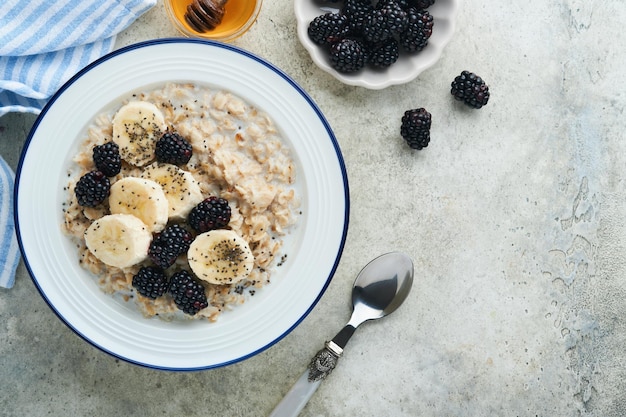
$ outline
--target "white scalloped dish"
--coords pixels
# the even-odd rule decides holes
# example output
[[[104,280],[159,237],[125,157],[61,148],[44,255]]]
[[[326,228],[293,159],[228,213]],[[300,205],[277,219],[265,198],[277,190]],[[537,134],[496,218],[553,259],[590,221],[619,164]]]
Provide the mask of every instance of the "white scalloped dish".
[[[313,61],[317,66],[345,84],[372,89],[382,89],[394,85],[399,85],[412,81],[421,73],[435,64],[452,37],[455,29],[455,20],[460,0],[438,0],[427,9],[434,19],[433,32],[426,47],[419,52],[411,54],[401,52],[398,61],[386,69],[378,70],[367,67],[360,71],[353,73],[343,73],[336,70],[331,66],[329,56],[325,49],[311,41],[307,33],[310,22],[316,17],[329,11],[335,11],[341,6],[342,2],[334,3],[321,0],[294,0],[294,9],[297,22],[297,34],[301,43],[309,53]]]
[[[204,40],[180,38],[155,40],[132,45],[114,52],[91,64],[64,85],[43,110],[31,131],[21,157],[16,176],[15,211],[18,238],[25,263],[38,290],[57,316],[81,337],[94,346],[125,361],[152,368],[179,371],[207,369],[223,366],[246,359],[270,347],[296,327],[314,307],[325,291],[337,267],[345,241],[349,216],[348,183],[342,156],[333,132],[320,110],[306,93],[282,71],[260,58],[234,46]],[[273,119],[294,159],[297,175],[294,187],[299,196],[302,213],[293,229],[284,238],[284,247],[290,258],[272,275],[271,283],[260,289],[243,304],[223,313],[216,322],[193,320],[164,320],[144,317],[133,304],[103,293],[93,275],[79,265],[77,250],[60,228],[63,221],[62,205],[66,199],[67,169],[89,125],[96,115],[119,104],[120,98],[170,82],[196,83],[229,91],[265,112]]]

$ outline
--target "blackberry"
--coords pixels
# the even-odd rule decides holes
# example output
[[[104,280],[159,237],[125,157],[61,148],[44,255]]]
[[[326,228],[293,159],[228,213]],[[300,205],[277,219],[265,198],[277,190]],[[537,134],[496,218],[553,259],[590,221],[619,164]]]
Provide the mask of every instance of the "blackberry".
[[[377,44],[369,48],[369,64],[378,68],[386,68],[396,62],[399,56],[399,48],[398,43],[395,38],[390,38],[379,44]]]
[[[402,117],[401,135],[411,148],[419,150],[427,146],[430,140],[431,114],[423,108],[419,108],[417,109],[407,110]]]
[[[167,131],[167,132],[163,134],[161,138],[157,141],[155,151],[157,161],[177,165],[184,165],[189,161],[193,153],[191,144],[176,132]]]
[[[368,14],[363,33],[366,40],[370,42],[380,42],[385,40],[404,31],[408,22],[407,12],[404,11],[396,1],[390,0],[379,3],[383,5],[376,8]]]
[[[411,7],[411,0],[392,0],[390,1],[394,1],[403,9],[401,10],[405,10]],[[380,4],[391,0],[381,0],[383,1],[379,1],[376,5],[376,7],[382,6],[382,4]]]
[[[398,4],[403,10],[406,10],[409,6],[410,8],[410,4],[409,4],[411,0],[379,0],[376,4],[376,8],[382,8],[386,3],[390,2],[394,2]]]
[[[333,44],[330,49],[330,57],[331,65],[338,71],[346,73],[355,72],[361,69],[365,66],[367,59],[367,53],[364,45],[361,41],[354,39],[346,38]]]
[[[170,282],[169,291],[177,307],[185,313],[190,315],[194,315],[201,310],[208,307],[208,303],[204,286],[199,282],[186,270],[182,270],[172,275]]]
[[[318,16],[312,21],[310,23],[308,29],[308,37],[314,42],[320,45],[327,45],[337,41],[344,37],[348,32],[349,29],[347,16],[339,13],[326,13],[326,14]]]
[[[213,196],[211,196],[201,202],[190,211],[187,221],[192,228],[199,233],[203,233],[208,231],[225,227],[230,222],[231,210],[227,200]]]
[[[418,9],[418,10],[422,10],[426,9],[435,3],[435,0],[412,0],[411,3],[413,3],[414,7]]]
[[[79,205],[87,207],[94,207],[100,204],[109,196],[110,190],[110,181],[101,171],[95,170],[87,173],[80,178],[76,184],[74,192]]]
[[[489,88],[482,78],[471,72],[465,70],[458,76],[454,80],[451,85],[451,93],[456,100],[462,101],[469,106],[478,109],[487,104],[490,96]]]
[[[121,169],[121,159],[119,151],[119,146],[113,142],[107,142],[107,143],[93,147],[93,160],[97,169],[103,173],[108,177],[112,177],[118,174]]]
[[[428,41],[432,34],[433,24],[433,18],[427,10],[419,10],[415,8],[410,8],[407,10],[408,22],[404,31],[399,36],[399,40],[402,47],[409,52],[417,52],[422,50],[427,45]]]
[[[342,9],[341,8],[341,13],[347,17],[350,33],[357,35],[362,34],[367,20],[367,16],[374,10],[374,8],[370,0],[346,0]]]
[[[132,282],[132,286],[136,289],[138,293],[145,297],[152,299],[155,299],[163,295],[169,289],[169,281],[162,268],[150,266],[146,266],[141,268],[133,277]]]
[[[180,225],[176,224],[167,227],[161,232],[155,235],[149,247],[148,256],[158,266],[165,269],[172,265],[180,255],[186,253],[193,239],[192,234],[186,229]]]

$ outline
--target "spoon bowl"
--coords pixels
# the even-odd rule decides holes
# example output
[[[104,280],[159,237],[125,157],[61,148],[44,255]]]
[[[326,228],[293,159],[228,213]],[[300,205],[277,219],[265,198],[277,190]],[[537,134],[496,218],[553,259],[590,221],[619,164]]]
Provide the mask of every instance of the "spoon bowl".
[[[352,299],[354,320],[360,320],[364,321],[381,318],[393,312],[404,302],[410,291],[413,280],[413,265],[411,259],[403,253],[392,252],[377,257],[365,266],[358,275],[353,286]]]

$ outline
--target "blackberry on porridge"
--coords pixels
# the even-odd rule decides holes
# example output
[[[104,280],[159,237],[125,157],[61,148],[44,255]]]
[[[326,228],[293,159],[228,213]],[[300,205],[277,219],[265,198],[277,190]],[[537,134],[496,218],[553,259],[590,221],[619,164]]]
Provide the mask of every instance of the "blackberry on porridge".
[[[102,291],[134,302],[146,317],[158,316],[165,319],[181,316],[215,321],[223,311],[244,303],[248,296],[269,283],[272,271],[284,262],[283,237],[296,224],[298,200],[293,186],[295,182],[295,165],[288,148],[268,115],[230,92],[193,84],[169,83],[163,87],[131,95],[111,111],[98,115],[88,129],[69,170],[63,228],[66,234],[76,242],[81,266],[94,275]]]

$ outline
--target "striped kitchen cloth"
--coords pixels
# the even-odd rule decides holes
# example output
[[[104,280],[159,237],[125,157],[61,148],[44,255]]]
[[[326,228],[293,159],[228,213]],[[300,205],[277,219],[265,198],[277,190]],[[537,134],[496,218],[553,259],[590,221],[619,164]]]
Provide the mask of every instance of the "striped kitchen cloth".
[[[0,287],[9,288],[13,286],[15,278],[15,272],[20,259],[20,254],[14,228],[13,208],[12,199],[14,180],[14,173],[1,156],[0,158]]]
[[[28,112],[38,114],[51,96],[72,76],[91,62],[113,50],[116,35],[155,5],[157,0],[0,0],[0,116],[9,112]]]

